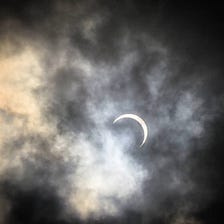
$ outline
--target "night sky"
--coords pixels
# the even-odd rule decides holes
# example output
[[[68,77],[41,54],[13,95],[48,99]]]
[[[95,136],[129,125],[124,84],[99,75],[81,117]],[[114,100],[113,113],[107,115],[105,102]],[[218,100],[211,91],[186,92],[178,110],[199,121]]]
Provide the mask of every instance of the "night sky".
[[[114,0],[1,0],[0,5],[0,224],[160,224],[210,224],[221,223],[223,219],[224,195],[224,63],[223,6],[217,1],[176,1],[160,0],[156,1]],[[134,113],[144,119],[149,129],[149,137],[144,145],[139,148],[143,136],[141,128],[136,122],[126,119],[113,124],[113,120],[123,113]]]

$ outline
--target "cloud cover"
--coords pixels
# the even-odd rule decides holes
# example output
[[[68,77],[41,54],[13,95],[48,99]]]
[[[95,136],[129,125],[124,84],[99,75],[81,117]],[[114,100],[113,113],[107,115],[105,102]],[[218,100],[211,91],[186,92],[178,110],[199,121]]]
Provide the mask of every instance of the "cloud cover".
[[[87,1],[23,1],[19,3],[12,1],[4,1],[1,11],[0,86],[0,118],[1,122],[0,137],[0,178],[1,188],[0,211],[0,223],[112,223],[211,223],[211,217],[202,216],[221,193],[220,161],[223,156],[220,151],[223,142],[219,136],[222,130],[223,84],[222,72],[220,43],[215,36],[210,37],[212,30],[218,33],[219,28],[210,27],[209,18],[204,22],[202,17],[196,13],[199,6],[194,5],[190,12],[192,16],[189,20],[184,9],[180,5],[169,4],[163,1],[144,3],[131,2]],[[139,151],[138,145],[141,141],[141,131],[135,123],[123,122],[117,125],[112,124],[113,119],[121,113],[137,113],[145,119],[150,129],[150,138],[145,146]],[[209,30],[205,38],[206,29],[200,28],[204,23]],[[191,8],[191,4],[186,3],[185,7]],[[201,11],[207,12],[205,6]],[[190,25],[195,20],[196,25]],[[215,165],[210,161],[216,161]]]

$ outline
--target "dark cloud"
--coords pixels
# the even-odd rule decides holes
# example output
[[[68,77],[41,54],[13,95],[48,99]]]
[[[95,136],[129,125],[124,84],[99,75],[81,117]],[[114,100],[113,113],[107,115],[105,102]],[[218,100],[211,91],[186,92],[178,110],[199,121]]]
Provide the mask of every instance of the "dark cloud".
[[[14,0],[10,0],[8,1],[5,0],[1,1],[1,19],[2,21],[7,20],[16,20],[24,26],[28,28],[33,28],[32,26],[42,23],[50,16],[54,5],[52,1],[30,1],[24,0],[20,1]]]
[[[39,189],[34,189],[28,190],[18,189],[18,186],[8,185],[10,186],[6,186],[7,190],[3,192],[7,195],[7,199],[11,201],[11,207],[10,212],[7,218],[9,223],[60,223],[59,213],[61,213],[62,205],[60,206],[58,198],[52,192],[52,190],[46,190],[43,186]]]

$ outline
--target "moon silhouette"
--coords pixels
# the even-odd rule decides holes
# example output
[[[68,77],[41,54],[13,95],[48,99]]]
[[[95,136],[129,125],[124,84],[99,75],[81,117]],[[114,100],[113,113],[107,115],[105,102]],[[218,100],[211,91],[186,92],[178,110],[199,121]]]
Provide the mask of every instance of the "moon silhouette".
[[[134,114],[123,114],[121,115],[114,120],[113,123],[115,123],[120,120],[126,118],[132,119],[138,122],[142,128],[143,130],[143,136],[144,134],[143,140],[140,146],[141,147],[143,146],[147,139],[148,135],[148,129],[146,124],[144,120],[138,116]]]

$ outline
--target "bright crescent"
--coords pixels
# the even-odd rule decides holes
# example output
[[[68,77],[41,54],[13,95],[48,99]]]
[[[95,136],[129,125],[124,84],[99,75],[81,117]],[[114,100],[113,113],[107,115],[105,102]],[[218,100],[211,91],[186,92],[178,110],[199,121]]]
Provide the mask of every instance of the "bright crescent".
[[[113,123],[115,123],[120,120],[126,118],[132,119],[138,122],[141,126],[143,130],[143,136],[144,134],[143,140],[140,146],[141,147],[143,146],[146,141],[146,140],[148,136],[148,129],[146,124],[144,120],[138,116],[134,114],[124,114],[122,115],[121,115],[114,120]]]

